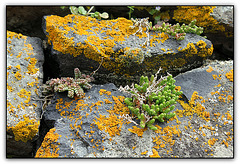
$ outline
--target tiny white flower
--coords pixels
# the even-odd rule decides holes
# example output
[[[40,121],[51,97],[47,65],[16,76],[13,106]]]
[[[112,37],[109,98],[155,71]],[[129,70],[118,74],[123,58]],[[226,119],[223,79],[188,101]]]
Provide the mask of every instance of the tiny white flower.
[[[155,10],[160,11],[161,7],[159,6],[158,5],[155,9]]]

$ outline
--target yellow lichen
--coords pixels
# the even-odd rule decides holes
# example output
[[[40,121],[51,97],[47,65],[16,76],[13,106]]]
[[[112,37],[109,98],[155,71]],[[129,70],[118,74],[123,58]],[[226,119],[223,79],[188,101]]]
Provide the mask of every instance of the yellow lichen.
[[[17,80],[21,80],[22,78],[22,76],[20,72],[16,72],[15,77]]]
[[[103,130],[105,131],[112,137],[116,135],[120,135],[121,128],[123,123],[123,120],[118,118],[116,115],[109,115],[109,117],[104,116],[106,115],[101,115],[100,113],[100,117],[95,120],[94,120],[96,125],[97,125],[99,130]]]
[[[233,69],[231,70],[227,73],[225,75],[229,80],[233,82]]]
[[[155,149],[152,149],[153,154],[151,155],[149,155],[149,157],[154,158],[160,158],[160,157],[158,153]]]
[[[59,157],[58,151],[59,149],[57,143],[58,137],[59,139],[59,134],[55,133],[54,133],[56,129],[55,128],[51,128],[53,129],[50,129],[48,133],[46,134],[42,143],[35,156],[35,158],[55,158]]]
[[[144,128],[139,128],[135,126],[134,125],[132,129],[129,128],[128,131],[136,134],[140,137],[142,137],[142,136],[145,130],[146,132],[147,128],[147,127],[143,129]]]
[[[104,130],[106,132],[112,137],[118,135],[120,135],[122,124],[126,123],[123,119],[118,117],[117,115],[119,115],[128,114],[129,112],[128,108],[124,105],[124,97],[122,96],[117,96],[119,97],[113,96],[112,95],[113,100],[115,103],[113,108],[109,110],[106,110],[109,112],[109,116],[101,115],[101,113],[99,118],[96,117],[96,121],[94,118],[94,123],[97,125],[100,130]]]
[[[22,140],[20,141],[27,142],[29,140],[30,140],[37,134],[38,130],[38,129],[40,122],[33,119],[30,120],[26,115],[23,115],[24,121],[20,121],[16,126],[11,128],[14,134],[15,140],[17,141]]]
[[[106,94],[107,95],[111,95],[111,92],[109,91],[104,90],[106,89],[100,89],[99,92],[100,95]]]
[[[208,142],[209,146],[211,147],[216,143],[214,142],[218,141],[218,139],[212,138],[213,139],[209,139]]]
[[[196,101],[197,99],[202,100],[203,98],[198,95],[198,92],[194,91],[192,96],[190,100],[189,99],[189,103],[184,103],[184,101],[180,100],[177,101],[181,104],[181,105],[183,108],[183,110],[179,110],[177,109],[175,113],[180,117],[182,117],[183,114],[187,116],[191,116],[195,113],[196,114],[203,119],[207,121],[211,120],[210,119],[210,113],[205,111],[205,107],[198,101],[197,103]]]
[[[174,19],[178,22],[183,22],[187,24],[191,22],[191,21],[195,19],[197,20],[196,25],[202,27],[204,27],[204,32],[210,32],[225,31],[225,30],[224,26],[219,24],[210,14],[211,13],[212,13],[215,6],[178,6],[178,10],[174,10],[174,14],[173,19]]]
[[[141,155],[144,155],[148,153],[148,150],[147,150],[143,152],[142,151]]]
[[[206,69],[207,73],[208,71],[209,73],[213,71],[213,69],[210,65],[208,69]]]

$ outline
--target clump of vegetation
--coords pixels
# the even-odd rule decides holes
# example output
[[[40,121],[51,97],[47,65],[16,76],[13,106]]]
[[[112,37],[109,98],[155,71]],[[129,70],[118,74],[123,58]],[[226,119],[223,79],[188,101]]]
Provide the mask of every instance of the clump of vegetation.
[[[89,83],[95,80],[94,79],[94,78],[89,75],[81,74],[80,70],[77,68],[74,69],[75,78],[65,77],[54,79],[48,80],[44,86],[45,93],[46,92],[61,92],[68,91],[68,97],[73,98],[76,93],[76,96],[80,97],[84,95],[84,90],[82,89],[89,89],[92,87]]]
[[[163,22],[159,24],[157,24],[150,28],[150,30],[158,31],[163,32],[165,32],[171,36],[178,40],[184,40],[186,35],[186,33],[191,33],[195,34],[200,35],[203,33],[203,28],[195,25],[196,24],[196,20],[192,20],[188,25],[182,24],[181,27],[179,23],[172,25],[168,23]]]
[[[147,76],[141,76],[139,84],[132,84],[130,88],[128,85],[124,87],[120,87],[119,90],[127,93],[131,95],[131,98],[128,97],[124,100],[132,114],[140,120],[140,127],[144,128],[147,127],[153,130],[157,130],[157,128],[153,125],[156,119],[160,122],[164,122],[169,119],[175,116],[175,113],[170,112],[175,108],[175,104],[182,92],[175,89],[175,81],[170,73],[168,76],[164,76],[157,80],[157,74],[161,71],[161,67],[156,74],[151,76],[150,81]]]
[[[83,15],[88,16],[90,15],[91,17],[99,19],[103,18],[105,19],[109,18],[109,17],[108,13],[104,12],[102,13],[95,11],[97,12],[91,13],[91,12],[94,7],[93,5],[87,12],[83,6],[76,7],[74,6],[70,6],[69,8],[72,14],[77,15]]]

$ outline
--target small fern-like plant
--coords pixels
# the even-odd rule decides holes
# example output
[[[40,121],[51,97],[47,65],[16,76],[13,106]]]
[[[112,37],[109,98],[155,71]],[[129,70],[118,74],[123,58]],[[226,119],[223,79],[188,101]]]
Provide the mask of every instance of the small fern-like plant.
[[[140,120],[140,127],[144,128],[147,127],[153,130],[157,130],[157,127],[153,125],[157,119],[160,122],[164,122],[169,119],[175,116],[175,113],[171,112],[175,107],[174,103],[175,104],[182,92],[175,89],[175,81],[170,73],[168,76],[162,77],[157,80],[157,74],[161,71],[161,67],[156,74],[151,76],[150,81],[147,76],[141,76],[139,84],[131,85],[131,87],[127,86],[118,88],[119,90],[130,94],[132,96],[126,98],[124,100],[132,114]]]

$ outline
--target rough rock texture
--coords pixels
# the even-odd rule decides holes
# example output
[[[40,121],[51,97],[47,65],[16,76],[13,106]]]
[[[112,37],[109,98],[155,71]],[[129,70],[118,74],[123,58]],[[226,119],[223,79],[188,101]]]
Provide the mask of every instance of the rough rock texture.
[[[178,41],[170,37],[166,33],[152,32],[149,33],[149,47],[146,46],[147,34],[146,28],[142,27],[142,33],[133,34],[140,28],[138,26],[133,29],[129,27],[133,25],[132,21],[123,18],[119,18],[114,20],[99,20],[90,17],[70,15],[63,17],[53,15],[51,16],[44,16],[43,21],[43,29],[48,39],[48,43],[51,44],[51,52],[48,58],[51,62],[52,68],[58,72],[59,77],[66,76],[73,76],[72,70],[77,67],[84,72],[85,70],[89,72],[94,71],[101,63],[102,65],[96,74],[96,78],[100,83],[113,82],[118,86],[120,82],[119,79],[123,79],[124,83],[121,80],[121,84],[126,84],[129,80],[133,81],[138,80],[140,75],[144,74],[149,75],[157,71],[160,66],[162,67],[163,71],[176,72],[188,70],[193,67],[199,66],[206,57],[212,55],[213,49],[211,42],[203,37],[193,34],[187,34],[185,39],[182,41]]]
[[[171,7],[166,11],[162,13],[164,15],[160,18],[163,19],[169,19],[170,22],[174,21],[176,22],[188,24],[190,22],[195,19],[197,20],[196,25],[204,28],[204,35],[206,35],[208,39],[212,42],[215,52],[218,52],[216,59],[223,59],[228,60],[228,58],[233,59],[233,40],[234,42],[233,35],[234,37],[233,20],[234,16],[233,15],[233,6],[229,5],[230,6],[223,5],[225,6],[177,6],[177,10],[175,7]]]
[[[225,30],[216,34],[206,34],[208,35],[210,40],[213,42],[214,46],[214,48],[218,49],[218,52],[221,52],[227,56],[233,59],[234,56],[233,49],[234,51],[233,47],[234,37],[233,39],[234,33],[234,28],[233,26],[234,22],[233,17],[234,19],[233,10],[233,6],[216,6],[216,8],[214,8],[212,14],[211,12],[211,16],[217,20],[224,28]]]
[[[31,6],[27,5],[29,6],[6,6],[6,17],[7,15],[6,22],[7,30],[13,31],[25,35],[32,37],[38,37],[44,40],[45,36],[45,35],[42,31],[41,27],[42,19],[43,16],[49,14],[49,15],[53,14],[57,14],[61,16],[64,16],[70,13],[69,9],[66,7],[64,10],[60,8],[62,6]]]
[[[12,156],[30,157],[32,156],[33,148],[33,144],[36,139],[38,135],[38,128],[40,123],[40,119],[41,111],[42,106],[38,99],[41,94],[40,87],[42,85],[43,77],[43,70],[42,66],[44,61],[44,57],[43,52],[41,45],[41,40],[38,38],[24,36],[20,34],[8,31],[7,32],[7,117],[7,154],[14,155]]]
[[[129,112],[123,103],[123,99],[122,95],[113,84],[95,85],[86,94],[84,98],[76,98],[72,100],[66,97],[66,93],[58,93],[47,108],[44,114],[44,120],[50,129],[44,140],[43,144],[49,144],[40,147],[35,157],[86,158],[86,157],[111,158],[109,157],[119,158],[123,157],[130,158],[150,157],[173,158],[210,158],[214,157],[221,158],[233,158],[233,83],[231,80],[231,69],[233,69],[233,61],[224,62],[214,61],[209,63],[204,67],[187,72],[176,77],[176,85],[181,85],[181,89],[189,100],[189,103],[179,100],[175,109],[176,117],[172,120],[166,123],[156,123],[159,130],[155,131],[143,129],[133,123],[139,120],[133,119],[134,122],[128,122],[120,117]],[[195,90],[199,93],[194,93]]]
[[[210,14],[219,22],[229,25],[231,27],[233,27],[233,6],[215,6],[217,7],[213,9],[213,13]]]

